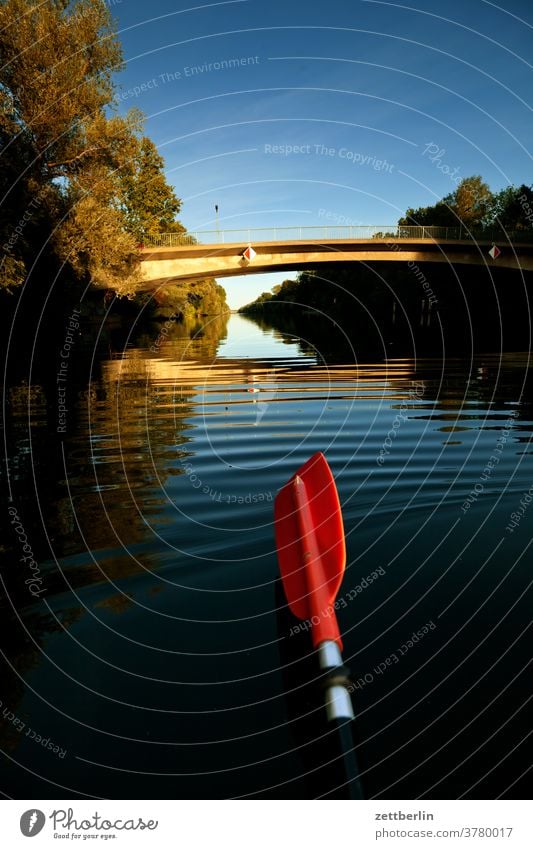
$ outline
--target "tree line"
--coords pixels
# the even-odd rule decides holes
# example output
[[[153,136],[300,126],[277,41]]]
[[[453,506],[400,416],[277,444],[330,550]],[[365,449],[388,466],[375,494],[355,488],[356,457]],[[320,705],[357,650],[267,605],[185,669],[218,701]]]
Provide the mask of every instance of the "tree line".
[[[507,232],[533,231],[533,189],[523,184],[519,186],[510,185],[495,193],[491,191],[489,186],[479,174],[461,179],[456,189],[431,206],[407,209],[405,215],[398,220],[398,226],[429,226],[456,227],[461,225],[467,230],[490,230],[501,229],[503,238]]]
[[[91,283],[95,287],[131,297],[140,287],[139,245],[146,235],[186,231],[177,218],[182,203],[164,176],[164,162],[152,140],[144,134],[144,117],[138,109],[130,109],[126,115],[119,115],[115,75],[125,67],[115,23],[104,0],[52,0],[39,4],[29,0],[2,0],[0,7],[0,158],[0,290],[13,293],[28,277],[37,264],[48,269],[62,269],[70,279]]]

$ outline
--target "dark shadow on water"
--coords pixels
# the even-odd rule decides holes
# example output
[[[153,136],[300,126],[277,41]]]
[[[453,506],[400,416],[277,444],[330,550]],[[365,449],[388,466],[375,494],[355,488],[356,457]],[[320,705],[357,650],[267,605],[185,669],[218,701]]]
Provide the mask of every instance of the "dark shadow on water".
[[[321,270],[302,274],[299,285],[288,285],[270,300],[244,308],[242,313],[265,329],[274,329],[292,343],[299,338],[302,352],[315,353],[326,363],[395,359],[399,357],[456,356],[477,352],[529,350],[531,346],[533,274],[501,269],[422,264],[411,270],[399,267],[401,263],[383,264],[358,268],[344,264],[335,265],[328,276]]]

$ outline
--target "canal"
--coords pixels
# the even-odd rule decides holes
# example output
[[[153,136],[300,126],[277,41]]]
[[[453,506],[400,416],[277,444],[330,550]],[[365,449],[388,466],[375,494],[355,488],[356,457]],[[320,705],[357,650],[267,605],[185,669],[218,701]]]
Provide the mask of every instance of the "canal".
[[[54,361],[47,376],[43,365],[6,386],[4,586],[1,621],[3,669],[0,740],[5,757],[3,793],[18,798],[306,798],[343,796],[336,741],[325,723],[310,640],[287,612],[279,583],[273,531],[273,503],[277,490],[314,451],[324,451],[337,480],[346,531],[347,565],[338,611],[346,662],[352,673],[359,759],[368,798],[523,798],[529,785],[531,713],[531,538],[533,485],[531,371],[528,353],[489,351],[471,356],[345,356],[341,359],[292,333],[265,328],[234,314],[228,320],[214,319],[192,338],[176,324],[131,333],[123,346],[99,346],[80,364],[83,338],[73,333],[68,367]]]

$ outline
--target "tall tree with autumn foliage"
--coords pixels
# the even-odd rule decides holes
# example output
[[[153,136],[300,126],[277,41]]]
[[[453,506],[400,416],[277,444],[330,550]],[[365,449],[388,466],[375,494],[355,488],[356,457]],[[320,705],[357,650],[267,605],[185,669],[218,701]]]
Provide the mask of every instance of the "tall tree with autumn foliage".
[[[123,117],[116,114],[114,76],[123,66],[121,49],[112,18],[104,0],[49,0],[43,4],[32,0],[3,0],[0,6],[0,153],[2,166],[0,180],[0,280],[5,289],[22,283],[35,258],[45,250],[79,278],[88,279],[95,286],[112,289],[122,294],[134,294],[140,282],[138,246],[141,233],[184,228],[174,220],[181,204],[163,174],[163,161],[152,142],[142,136],[143,116],[135,109]]]
[[[18,225],[26,237],[36,228],[36,218],[32,205],[38,197],[40,218],[48,217],[49,236],[60,259],[69,263],[75,271],[87,271],[96,284],[120,286],[128,273],[117,270],[135,249],[133,239],[121,239],[122,222],[111,215],[101,195],[112,192],[97,192],[88,211],[85,195],[102,181],[113,182],[113,171],[124,152],[139,117],[114,118],[108,133],[104,110],[112,103],[114,92],[112,75],[122,67],[121,51],[108,10],[103,0],[82,0],[73,6],[65,0],[54,0],[38,4],[29,0],[6,0],[0,7],[0,127],[3,163],[10,176],[2,198],[2,236],[9,239],[10,229]],[[91,227],[101,217],[117,236],[115,261],[90,257]],[[8,259],[18,261],[19,274],[11,274],[7,281],[11,285],[22,282],[26,268],[32,257],[26,249],[28,238],[20,239],[14,243]],[[24,228],[17,217],[23,209]]]
[[[135,154],[123,171],[121,182],[122,186],[122,201],[128,229],[139,242],[147,235],[153,235],[164,232],[184,232],[185,228],[175,219],[181,208],[181,202],[164,176],[164,161],[151,139],[144,135],[140,140]]]

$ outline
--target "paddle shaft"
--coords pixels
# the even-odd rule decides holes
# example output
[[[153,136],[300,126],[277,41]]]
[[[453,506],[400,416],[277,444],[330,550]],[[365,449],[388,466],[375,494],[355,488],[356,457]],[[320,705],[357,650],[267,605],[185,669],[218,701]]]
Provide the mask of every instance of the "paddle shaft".
[[[343,760],[349,794],[349,798],[353,800],[361,800],[365,798],[362,788],[350,724],[349,720],[336,720],[335,724],[337,728]]]
[[[353,708],[350,695],[345,686],[341,684],[334,683],[334,675],[336,670],[342,667],[342,656],[336,643],[332,641],[325,641],[319,645],[318,652],[320,669],[327,674],[331,669],[332,677],[332,685],[325,688],[326,711],[328,720],[337,728],[349,793],[351,799],[364,799],[355,752],[351,728],[351,722],[354,718]]]
[[[304,482],[296,474],[293,485],[293,495],[299,530],[308,594],[309,609],[312,626],[313,645],[317,649],[320,669],[326,674],[325,701],[328,721],[337,727],[349,792],[352,799],[363,799],[363,796],[350,725],[355,716],[349,692],[344,684],[335,683],[335,671],[343,667],[341,651],[342,643],[333,604],[335,599],[330,597],[326,576],[322,565],[319,547],[316,538],[311,508]],[[329,669],[332,673],[331,686],[327,685]]]

